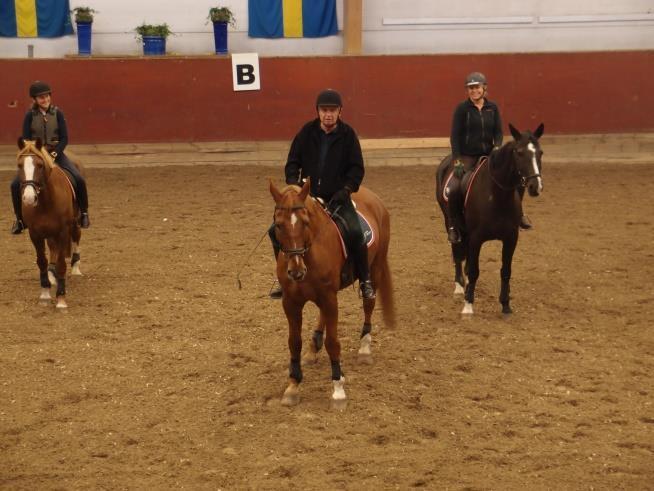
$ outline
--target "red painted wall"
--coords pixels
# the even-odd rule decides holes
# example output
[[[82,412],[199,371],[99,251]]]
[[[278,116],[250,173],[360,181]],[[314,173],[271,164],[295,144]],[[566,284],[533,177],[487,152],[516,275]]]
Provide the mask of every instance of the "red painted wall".
[[[53,59],[0,59],[0,143],[13,143],[19,134],[25,110],[29,107],[28,86],[33,80],[42,79],[53,85],[53,100],[67,115],[71,143],[247,140],[289,139],[313,115],[316,92],[328,86],[341,91],[344,97],[344,117],[364,138],[448,136],[453,107],[464,98],[463,79],[472,70],[484,71],[490,82],[489,97],[499,104],[505,123],[511,122],[519,128],[534,128],[543,120],[549,134],[567,134],[653,131],[654,103],[648,80],[654,66],[654,51],[539,54],[366,56],[260,58],[261,91],[233,92],[230,58],[204,57]]]

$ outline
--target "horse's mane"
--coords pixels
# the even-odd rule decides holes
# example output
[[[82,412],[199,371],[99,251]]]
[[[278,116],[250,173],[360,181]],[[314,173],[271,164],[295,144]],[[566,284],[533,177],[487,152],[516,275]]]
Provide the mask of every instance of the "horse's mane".
[[[54,161],[50,154],[45,150],[45,146],[43,146],[39,149],[36,145],[36,142],[31,140],[24,140],[24,147],[18,151],[17,158],[20,158],[21,156],[31,154],[39,156],[45,163],[47,167],[51,169],[55,167]]]

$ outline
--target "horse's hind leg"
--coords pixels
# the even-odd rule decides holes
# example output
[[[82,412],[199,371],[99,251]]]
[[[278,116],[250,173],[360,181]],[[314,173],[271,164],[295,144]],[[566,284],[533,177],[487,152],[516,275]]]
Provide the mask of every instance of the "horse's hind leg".
[[[56,308],[61,309],[67,308],[67,305],[65,297],[66,291],[65,283],[66,279],[66,271],[67,267],[66,262],[66,256],[65,252],[67,248],[66,245],[70,239],[69,232],[65,231],[60,234],[56,242],[52,241],[49,241],[51,258],[56,258],[55,263],[56,273],[57,289],[56,293],[57,301]]]
[[[510,306],[510,282],[512,270],[512,259],[517,243],[517,233],[515,236],[504,240],[502,250],[501,284],[501,288],[499,300],[502,305],[502,312],[505,314],[509,314],[513,312]]]
[[[72,230],[72,237],[71,235],[72,243],[71,268],[71,274],[76,276],[78,275],[82,275],[80,268],[81,261],[80,248],[79,244],[81,237],[81,229],[76,222]]]
[[[372,363],[372,351],[371,353],[372,337],[371,335],[372,327],[371,317],[376,303],[376,298],[370,299],[363,299],[364,317],[364,321],[361,332],[360,339],[360,347],[358,351],[358,360],[363,363],[370,364]],[[379,280],[374,278],[378,276],[378,271],[375,269],[373,276],[373,283],[375,286],[379,285]]]
[[[325,320],[321,311],[318,324],[312,335],[310,345],[310,349],[304,354],[303,358],[303,362],[312,364],[316,363],[318,359],[318,354],[322,348],[324,342]]]
[[[48,273],[48,260],[45,251],[45,239],[39,239],[31,238],[36,251],[37,259],[36,261],[39,268],[40,276],[40,281],[41,291],[39,299],[41,303],[46,304],[50,303],[51,297],[50,292],[51,284]]]
[[[481,246],[481,244],[474,243],[468,246],[468,253],[466,261],[466,267],[468,270],[468,283],[465,289],[465,296],[464,307],[461,313],[464,314],[473,314],[473,307],[476,284],[479,276],[479,257]]]

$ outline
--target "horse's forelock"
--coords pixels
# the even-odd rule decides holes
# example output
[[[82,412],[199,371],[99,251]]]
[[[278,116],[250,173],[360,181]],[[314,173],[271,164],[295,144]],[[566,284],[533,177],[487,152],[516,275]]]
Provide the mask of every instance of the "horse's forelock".
[[[24,140],[25,146],[21,149],[18,152],[17,158],[28,154],[35,155],[41,157],[45,164],[50,168],[54,168],[54,162],[52,158],[45,149],[45,147],[37,148],[34,141],[28,140]]]

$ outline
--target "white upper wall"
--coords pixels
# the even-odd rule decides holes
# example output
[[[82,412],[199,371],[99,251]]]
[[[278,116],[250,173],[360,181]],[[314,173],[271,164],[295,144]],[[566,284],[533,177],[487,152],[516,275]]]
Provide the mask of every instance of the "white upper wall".
[[[654,49],[654,3],[650,0],[578,0],[574,2],[567,0],[501,0],[468,2],[457,0],[363,0],[363,54],[547,52]],[[229,52],[257,52],[262,56],[319,55],[339,55],[343,49],[343,34],[320,39],[256,39],[247,37],[247,0],[227,0],[223,3],[200,0],[182,2],[167,0],[71,0],[71,6],[89,6],[97,11],[93,27],[93,55],[139,55],[143,52],[134,35],[134,28],[141,23],[167,23],[177,35],[168,38],[167,49],[168,54],[197,55],[211,54],[214,50],[212,28],[206,19],[210,6],[229,5],[238,21],[235,28],[230,28]],[[0,38],[0,57],[19,58],[28,56],[28,47],[32,44],[34,57],[60,57],[77,54],[76,36],[52,39],[26,38]],[[343,0],[337,0],[339,30],[342,26]]]

